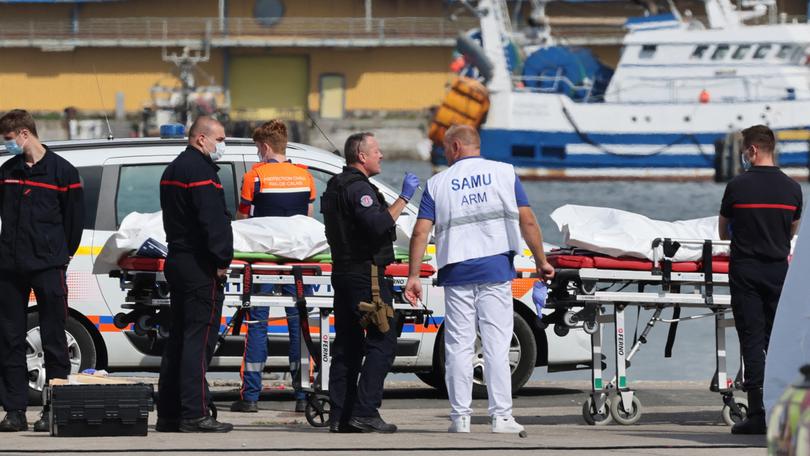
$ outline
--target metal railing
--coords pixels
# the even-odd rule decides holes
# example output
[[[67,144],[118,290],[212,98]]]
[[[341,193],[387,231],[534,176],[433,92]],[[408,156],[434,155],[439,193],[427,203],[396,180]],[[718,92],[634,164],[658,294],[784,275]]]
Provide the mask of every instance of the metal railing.
[[[380,42],[406,40],[413,42],[452,43],[461,31],[477,26],[477,20],[462,20],[454,22],[438,17],[346,18],[282,18],[276,25],[268,26],[263,25],[254,17],[230,17],[223,20],[209,17],[135,17],[131,18],[89,18],[74,22],[69,20],[47,21],[28,21],[0,20],[0,42],[35,42],[50,41],[79,42],[112,41],[126,45],[130,43],[158,43],[207,39],[214,45],[243,40],[273,41],[352,40]]]

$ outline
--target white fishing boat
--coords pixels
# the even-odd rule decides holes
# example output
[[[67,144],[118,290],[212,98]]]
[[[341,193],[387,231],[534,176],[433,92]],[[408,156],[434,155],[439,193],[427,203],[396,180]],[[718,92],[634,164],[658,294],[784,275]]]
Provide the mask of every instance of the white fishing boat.
[[[777,22],[773,2],[747,1],[748,9],[739,10],[728,0],[705,0],[706,21],[702,22],[671,7],[670,14],[628,19],[619,62],[613,73],[583,67],[579,58],[554,66],[548,49],[565,49],[547,40],[527,58],[519,71],[510,70],[508,43],[527,43],[526,37],[513,30],[504,0],[480,0],[471,8],[480,19],[480,36],[472,46],[467,38],[465,58],[475,66],[483,87],[478,91],[488,97],[477,110],[484,113],[461,113],[468,123],[480,125],[483,155],[514,164],[522,174],[539,177],[643,177],[708,178],[715,173],[715,144],[730,133],[754,124],[766,124],[780,134],[778,163],[784,167],[808,170],[808,144],[806,135],[799,133],[810,125],[810,67],[808,63],[810,24]],[[432,129],[441,135],[444,126],[459,120],[457,103],[450,121],[437,114]],[[534,0],[535,5],[543,6],[543,0]],[[749,26],[752,20],[766,23]],[[446,109],[451,96],[439,110]]]

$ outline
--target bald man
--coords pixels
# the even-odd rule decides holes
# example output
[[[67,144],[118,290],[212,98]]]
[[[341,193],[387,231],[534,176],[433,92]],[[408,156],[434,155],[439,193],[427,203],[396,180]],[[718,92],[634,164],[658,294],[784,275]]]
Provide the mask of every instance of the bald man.
[[[477,326],[482,339],[491,428],[493,433],[519,433],[525,429],[512,418],[512,386],[508,354],[513,331],[513,311],[511,282],[516,276],[513,261],[514,255],[521,251],[521,237],[525,240],[534,257],[538,276],[551,279],[555,272],[543,253],[542,234],[522,186],[511,165],[483,159],[480,154],[480,141],[477,131],[467,126],[453,126],[445,133],[444,149],[449,168],[428,180],[410,243],[410,264],[405,296],[414,305],[421,299],[423,292],[419,278],[421,262],[431,230],[435,224],[438,271],[438,285],[445,287],[445,322],[444,329],[446,382],[451,408],[449,432],[470,433],[470,427],[473,373],[472,368]]]
[[[233,256],[232,218],[226,207],[224,192],[217,173],[219,169],[215,162],[224,155],[225,135],[223,125],[209,117],[199,117],[189,131],[188,147],[166,169],[160,181],[160,199],[169,251],[165,267],[165,274],[170,290],[172,317],[169,338],[165,348],[160,371],[157,432],[229,432],[233,425],[219,422],[210,414],[210,393],[205,376],[212,357],[218,334],[224,297],[223,282]]]

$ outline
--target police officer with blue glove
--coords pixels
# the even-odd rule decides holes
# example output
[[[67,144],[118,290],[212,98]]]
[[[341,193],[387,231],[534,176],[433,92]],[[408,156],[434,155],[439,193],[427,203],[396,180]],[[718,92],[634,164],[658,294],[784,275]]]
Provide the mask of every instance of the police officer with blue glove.
[[[394,433],[397,427],[384,421],[377,410],[381,406],[384,380],[394,361],[398,328],[390,317],[387,331],[383,332],[376,326],[370,325],[364,330],[361,320],[365,314],[358,309],[360,302],[373,302],[372,277],[376,277],[380,299],[390,306],[392,302],[391,285],[384,280],[384,268],[394,261],[395,222],[418,187],[419,177],[406,172],[401,194],[390,207],[378,189],[368,179],[380,172],[383,155],[377,141],[371,133],[356,133],[347,138],[344,150],[346,165],[341,173],[330,180],[322,197],[321,207],[333,263],[331,281],[334,292],[335,339],[332,345],[332,361],[329,383],[331,410],[330,432],[371,432]]]

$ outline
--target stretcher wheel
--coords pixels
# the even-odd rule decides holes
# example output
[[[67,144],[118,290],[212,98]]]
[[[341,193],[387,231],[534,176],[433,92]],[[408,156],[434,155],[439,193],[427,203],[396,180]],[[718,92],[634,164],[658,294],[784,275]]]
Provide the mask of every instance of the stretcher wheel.
[[[588,425],[606,425],[613,421],[610,411],[611,400],[608,398],[605,403],[605,408],[603,413],[597,413],[593,399],[590,395],[583,404],[582,413],[583,418]]]
[[[642,415],[641,409],[642,409],[641,403],[637,396],[633,394],[631,409],[629,412],[624,410],[621,394],[618,393],[610,405],[610,414],[617,423],[624,425],[629,425],[637,423]]]
[[[121,312],[114,315],[113,319],[113,323],[115,327],[122,330],[128,327],[131,323],[130,314],[125,313]]]
[[[597,282],[592,280],[582,281],[579,285],[579,292],[584,295],[593,295],[596,291],[596,286]]]
[[[746,399],[742,398],[734,397],[734,401],[738,408],[740,409],[740,413],[734,412],[728,405],[724,405],[722,409],[722,416],[723,420],[727,425],[732,426],[737,423],[743,420],[747,416],[748,408],[748,404]]]
[[[597,322],[595,321],[584,321],[583,323],[583,327],[584,331],[588,334],[595,334],[598,330],[599,327]]]
[[[555,334],[560,337],[565,337],[569,332],[569,328],[563,324],[557,323],[558,324],[554,324],[554,329],[553,329]]]
[[[563,317],[563,321],[567,326],[572,327],[576,325],[577,321],[576,313],[572,311],[566,311]]]
[[[307,403],[305,409],[305,417],[308,423],[314,427],[325,427],[329,426],[330,414],[331,406],[328,398],[322,397],[312,397],[307,399]]]

